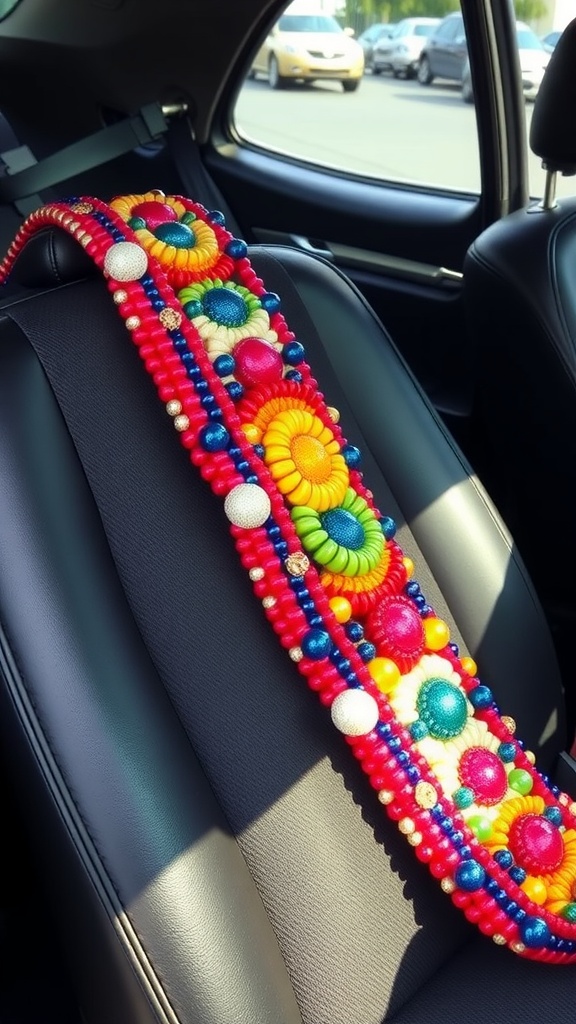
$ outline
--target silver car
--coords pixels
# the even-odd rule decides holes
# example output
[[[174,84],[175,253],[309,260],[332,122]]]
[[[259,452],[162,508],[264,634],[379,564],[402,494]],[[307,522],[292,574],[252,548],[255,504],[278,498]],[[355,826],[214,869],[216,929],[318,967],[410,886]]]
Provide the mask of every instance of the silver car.
[[[391,70],[395,77],[411,78],[415,76],[423,46],[428,37],[440,22],[440,18],[420,17],[402,19],[391,36],[380,39],[374,46],[372,57],[372,68],[374,73],[378,74],[384,70]]]

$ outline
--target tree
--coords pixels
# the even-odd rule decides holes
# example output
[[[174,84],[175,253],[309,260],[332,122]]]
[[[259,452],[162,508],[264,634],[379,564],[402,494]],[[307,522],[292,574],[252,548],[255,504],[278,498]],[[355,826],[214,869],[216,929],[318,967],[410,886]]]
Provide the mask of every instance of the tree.
[[[515,0],[514,6],[516,13],[518,19],[525,21],[537,20],[545,15],[548,9],[548,4],[543,0]]]
[[[375,22],[396,22],[405,17],[414,16],[424,16],[441,17],[453,10],[458,10],[460,6],[459,0],[345,0],[343,16],[342,20],[359,32],[369,25]],[[540,3],[542,0],[525,0],[525,2]]]

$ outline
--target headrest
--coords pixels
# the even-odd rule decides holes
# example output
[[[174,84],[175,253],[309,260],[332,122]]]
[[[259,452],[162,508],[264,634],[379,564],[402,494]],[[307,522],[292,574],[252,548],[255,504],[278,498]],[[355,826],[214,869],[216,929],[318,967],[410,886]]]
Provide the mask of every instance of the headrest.
[[[535,102],[530,131],[530,146],[533,152],[542,159],[543,166],[549,171],[556,171],[568,176],[576,174],[576,123],[574,116],[576,105],[576,18],[566,28],[558,41],[547,68]]]
[[[96,274],[96,269],[93,261],[78,242],[62,231],[47,228],[30,238],[18,256],[12,274],[12,282],[30,288],[42,288],[69,283]]]

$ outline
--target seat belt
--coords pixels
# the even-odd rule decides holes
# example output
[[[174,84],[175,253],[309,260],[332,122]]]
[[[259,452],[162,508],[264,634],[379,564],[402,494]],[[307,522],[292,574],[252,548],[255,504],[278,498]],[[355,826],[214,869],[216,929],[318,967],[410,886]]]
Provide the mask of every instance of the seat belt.
[[[138,114],[108,126],[37,162],[27,146],[20,146],[0,154],[6,169],[5,176],[0,178],[0,203],[12,203],[22,215],[27,215],[42,204],[41,193],[51,187],[124,154],[158,139],[167,132],[168,122],[160,105],[155,103],[143,107]]]

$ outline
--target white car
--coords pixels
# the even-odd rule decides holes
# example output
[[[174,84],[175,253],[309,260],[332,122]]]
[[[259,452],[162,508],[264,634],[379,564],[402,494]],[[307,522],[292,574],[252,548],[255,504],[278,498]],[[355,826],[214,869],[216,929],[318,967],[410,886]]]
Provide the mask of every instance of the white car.
[[[372,58],[372,68],[374,73],[378,74],[382,71],[387,69],[391,70],[395,77],[413,78],[415,75],[423,46],[427,38],[440,22],[439,18],[422,17],[420,18],[407,18],[400,21],[392,35],[388,38],[382,38],[374,46]]]

